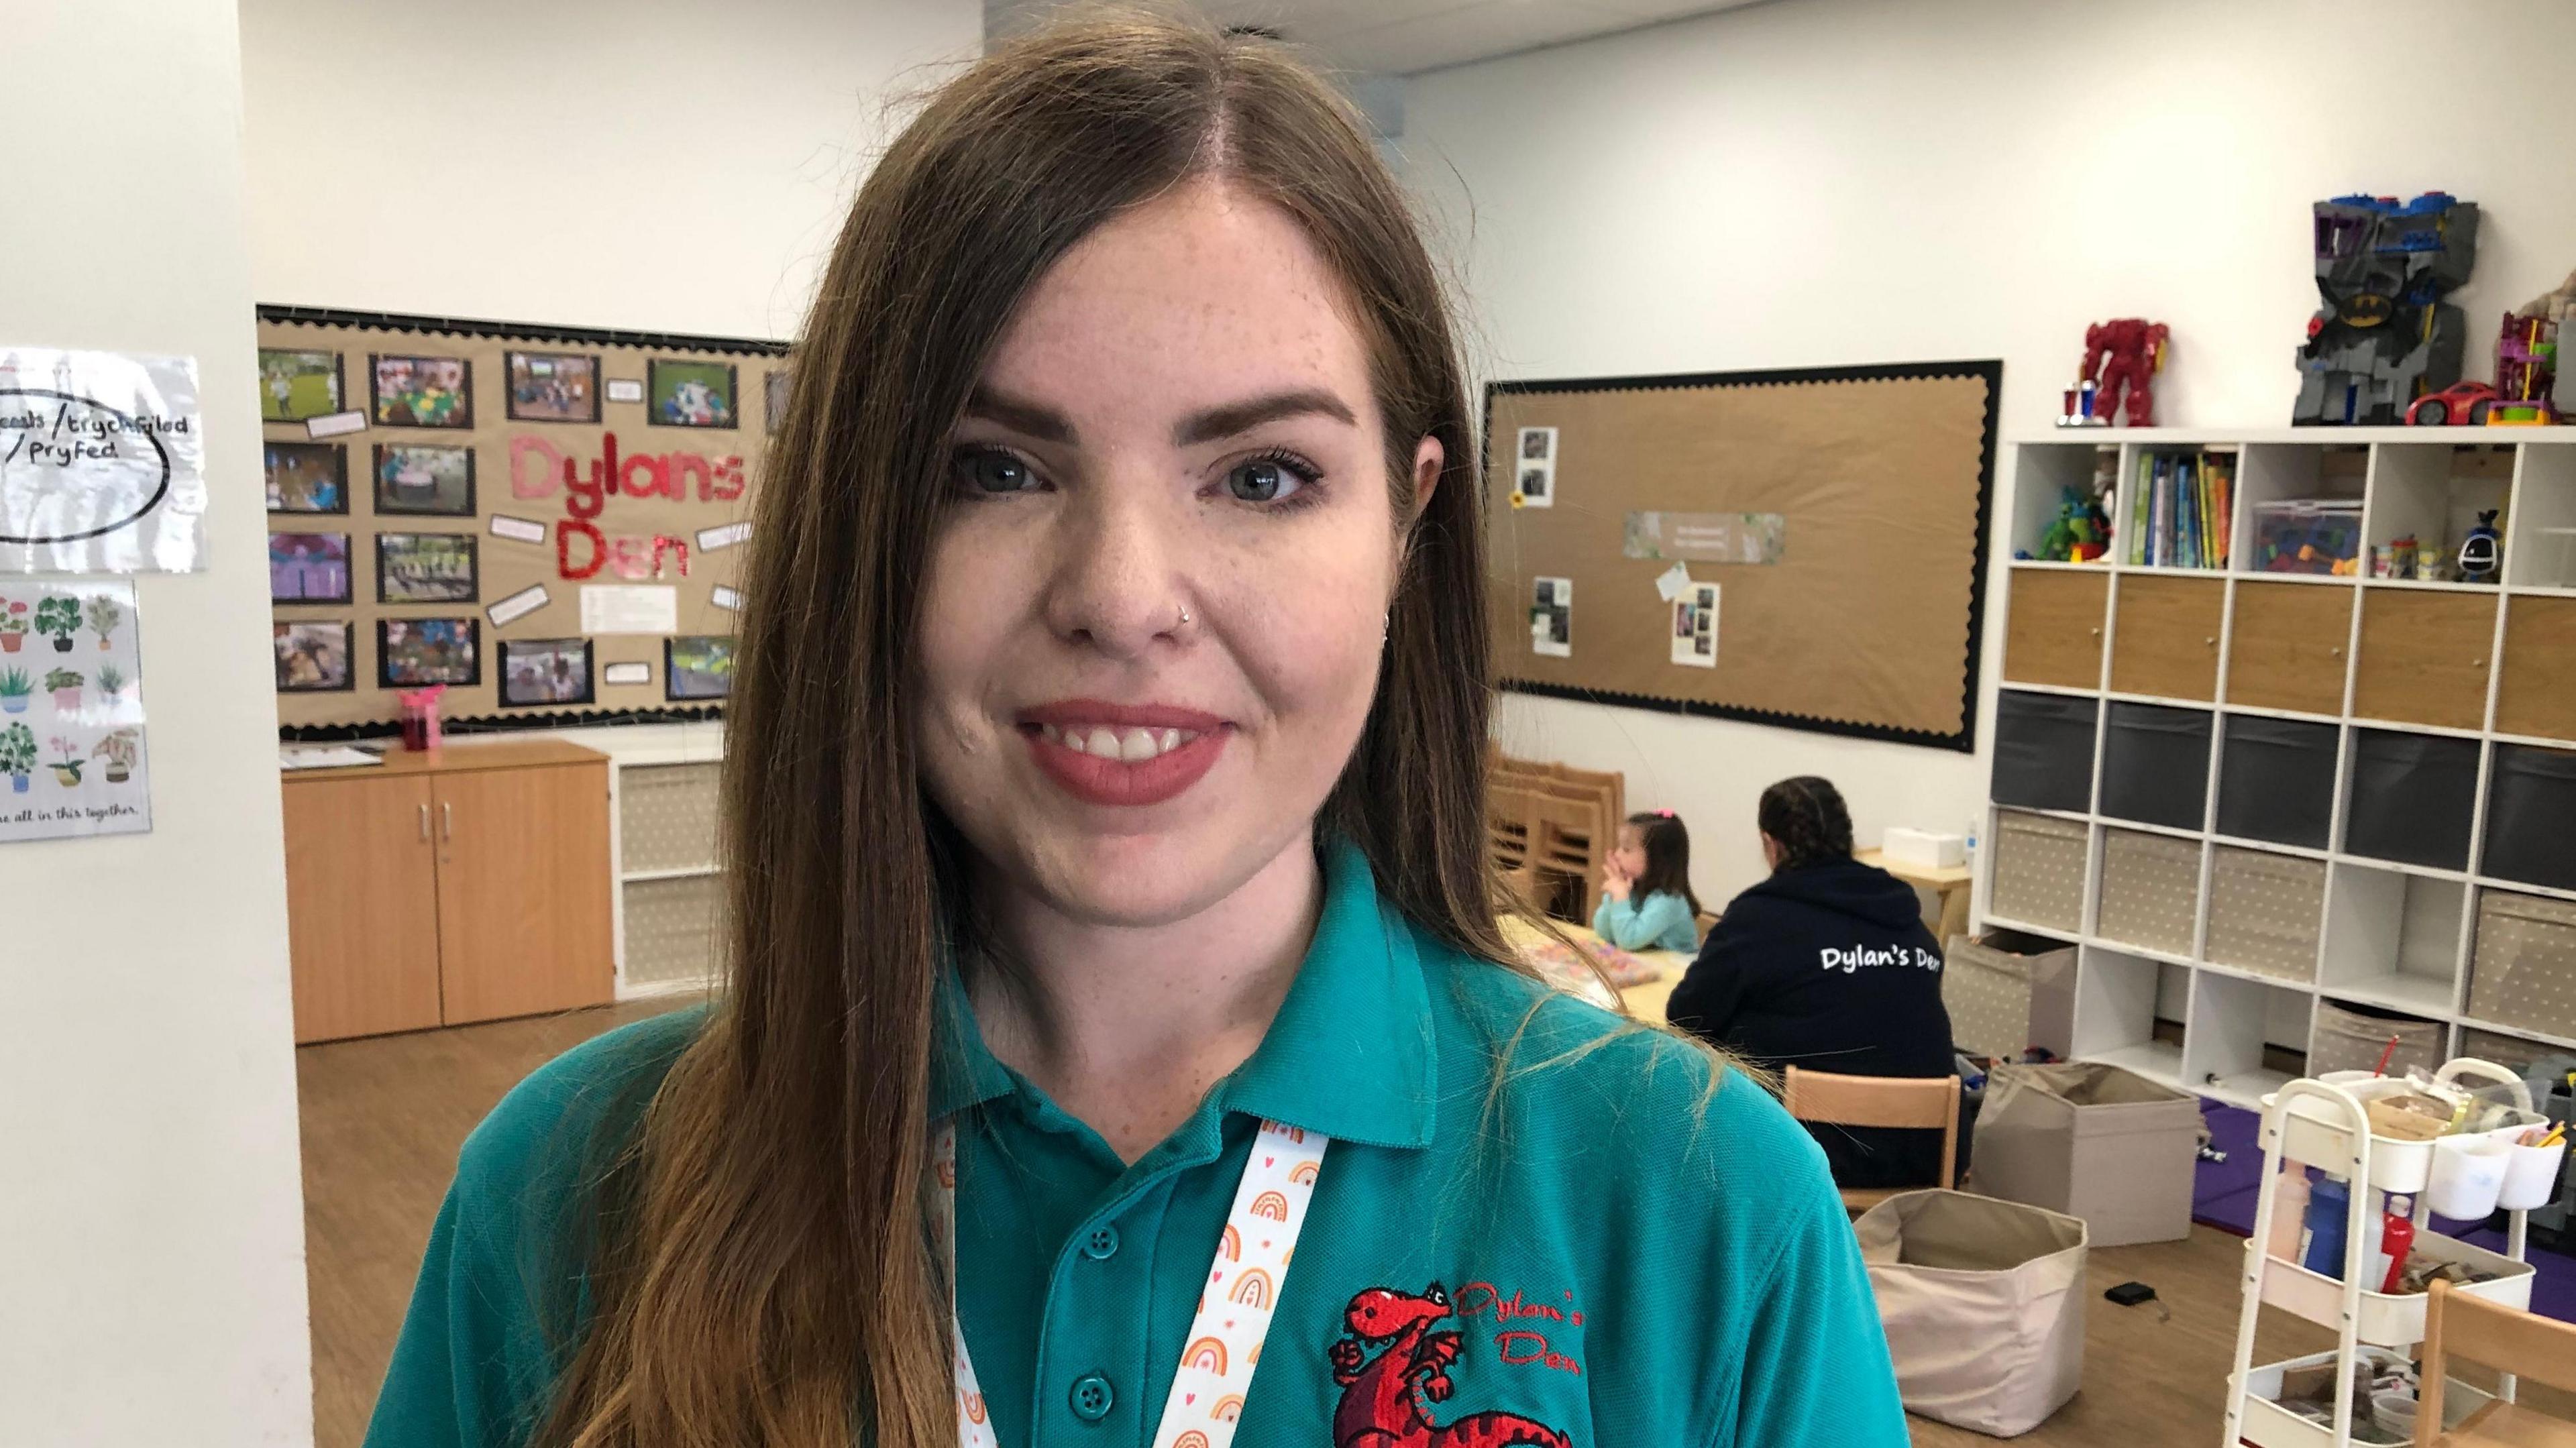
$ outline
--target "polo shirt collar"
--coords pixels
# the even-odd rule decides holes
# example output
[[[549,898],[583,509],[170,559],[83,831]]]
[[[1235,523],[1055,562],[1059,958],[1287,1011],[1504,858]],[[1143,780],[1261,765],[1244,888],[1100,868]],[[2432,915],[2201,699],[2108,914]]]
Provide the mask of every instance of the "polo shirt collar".
[[[1382,901],[1364,853],[1338,838],[1324,845],[1324,901],[1305,960],[1262,1044],[1213,1094],[1216,1106],[1364,1144],[1392,1147],[1426,1147],[1432,1138],[1436,1049],[1426,984],[1413,933],[1400,911]],[[962,982],[955,969],[942,969],[935,999],[930,1104],[935,1119],[1014,1092],[1014,1076],[984,1045]]]

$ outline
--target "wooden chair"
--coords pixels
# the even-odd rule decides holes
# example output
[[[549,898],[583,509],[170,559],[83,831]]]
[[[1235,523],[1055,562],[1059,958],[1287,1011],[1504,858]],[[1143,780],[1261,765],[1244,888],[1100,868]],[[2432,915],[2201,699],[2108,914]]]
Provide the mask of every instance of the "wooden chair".
[[[1598,902],[1614,831],[1598,798],[1572,798],[1553,793],[1533,795],[1530,871],[1536,886],[1533,898],[1552,907],[1559,916],[1587,926]]]
[[[1954,1185],[1961,1084],[1959,1078],[1895,1078],[1840,1075],[1804,1070],[1792,1064],[1785,1069],[1784,1103],[1790,1115],[1800,1121],[1829,1125],[1940,1130],[1943,1138],[1938,1181],[1922,1185],[1947,1190]],[[1841,1195],[1848,1212],[1856,1215],[1893,1196],[1919,1187],[1842,1189]]]
[[[2454,1428],[2443,1430],[2443,1402],[2450,1357],[2456,1354],[2508,1374],[2526,1376],[2562,1390],[2576,1390],[2576,1327],[2455,1291],[2449,1282],[2435,1281],[2431,1287],[2422,1352],[2418,1411],[2413,1442],[2417,1448],[2576,1448],[2576,1421],[2550,1416],[2500,1400],[2483,1405]]]

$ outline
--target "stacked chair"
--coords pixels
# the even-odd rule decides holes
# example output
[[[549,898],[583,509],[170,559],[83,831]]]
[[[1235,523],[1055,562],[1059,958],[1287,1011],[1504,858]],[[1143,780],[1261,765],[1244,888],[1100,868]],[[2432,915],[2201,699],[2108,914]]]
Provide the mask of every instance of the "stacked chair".
[[[1616,773],[1579,770],[1566,765],[1522,760],[1494,751],[1489,754],[1487,817],[1489,848],[1496,871],[1519,900],[1544,915],[1587,924],[1599,899],[1604,867],[1624,814],[1624,777]]]

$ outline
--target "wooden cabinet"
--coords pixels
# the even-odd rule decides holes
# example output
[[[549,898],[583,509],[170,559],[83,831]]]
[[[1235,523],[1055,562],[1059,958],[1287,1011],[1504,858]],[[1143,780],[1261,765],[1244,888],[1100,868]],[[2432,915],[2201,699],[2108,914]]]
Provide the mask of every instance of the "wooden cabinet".
[[[291,772],[284,779],[291,955],[298,1043],[456,1024],[605,1003],[613,995],[607,761],[596,753],[555,740],[456,745],[435,755],[390,754],[381,767]]]
[[[2498,601],[2493,592],[2459,593],[2378,588],[2364,590],[2351,712],[2357,717],[2474,730],[2484,727]]]
[[[2108,574],[2018,567],[2011,574],[2003,677],[2006,681],[2088,689],[2100,688],[2103,629],[2107,611]]]
[[[2238,583],[2228,652],[2227,701],[2232,704],[2331,715],[2342,713],[2355,586],[2337,582],[2313,584],[2242,581]]]
[[[2505,672],[2499,690],[2496,730],[2502,734],[2576,740],[2576,598],[2522,595],[2509,600],[2503,654]]]
[[[2131,573],[2120,577],[2109,687],[2114,692],[2203,701],[2216,699],[2219,644],[2225,605],[2225,581],[2219,578],[2157,577]]]

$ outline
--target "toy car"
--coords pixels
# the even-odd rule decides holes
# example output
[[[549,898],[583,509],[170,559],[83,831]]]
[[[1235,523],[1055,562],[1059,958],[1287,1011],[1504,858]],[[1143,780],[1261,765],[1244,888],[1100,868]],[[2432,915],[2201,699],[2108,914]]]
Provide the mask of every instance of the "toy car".
[[[2406,424],[2412,426],[2483,426],[2499,395],[2493,386],[2483,382],[2465,381],[2416,399],[2406,411]]]

